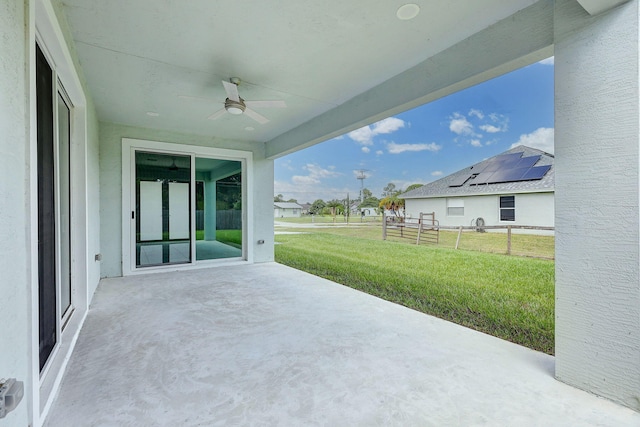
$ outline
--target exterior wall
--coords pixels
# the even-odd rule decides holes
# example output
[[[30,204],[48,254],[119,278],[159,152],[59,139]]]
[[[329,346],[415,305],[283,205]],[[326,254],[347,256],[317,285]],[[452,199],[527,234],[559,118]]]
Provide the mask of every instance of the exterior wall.
[[[277,218],[283,218],[281,217],[287,218],[294,217],[298,218],[301,217],[301,209],[295,209],[277,208],[278,207],[274,208],[274,217]]]
[[[254,187],[249,197],[253,197],[254,208],[253,229],[254,242],[248,242],[253,248],[253,262],[273,262],[273,198],[264,196],[273,194],[273,161],[264,159],[264,146],[246,142],[218,140],[210,137],[147,129],[111,123],[100,123],[100,199],[101,235],[106,237],[101,240],[101,249],[103,255],[101,277],[115,277],[122,276],[122,138],[129,138],[200,146],[252,151],[254,156]],[[258,244],[257,240],[264,240],[265,244]]]
[[[0,2],[0,94],[0,168],[0,210],[3,216],[0,225],[0,269],[2,276],[0,287],[2,314],[2,330],[0,337],[0,377],[17,379],[25,383],[25,397],[16,409],[0,421],[3,427],[22,427],[31,424],[30,409],[33,391],[32,384],[30,340],[31,336],[31,276],[30,265],[32,257],[30,243],[30,199],[29,163],[31,134],[29,117],[30,111],[29,90],[30,44],[29,3],[22,0],[9,0]]]
[[[99,127],[96,110],[85,80],[77,55],[72,36],[63,11],[63,5],[61,0],[52,0],[51,2],[71,56],[72,61],[83,89],[86,104],[83,108],[86,115],[86,144],[84,153],[73,160],[77,163],[86,161],[86,178],[82,192],[86,194],[86,206],[83,206],[82,212],[76,212],[86,218],[87,235],[85,245],[89,302],[97,287],[100,279],[100,262],[95,259],[95,255],[100,254],[100,206],[99,183]],[[76,186],[81,184],[76,181]]]
[[[640,410],[640,286],[639,133],[639,24],[640,16],[638,0],[632,0],[614,9],[592,18],[574,2],[555,2],[555,110],[556,226],[556,377],[562,381]]]
[[[405,205],[406,215],[417,219],[420,213],[435,212],[435,216],[441,225],[448,226],[470,226],[476,218],[481,217],[485,220],[485,225],[521,225],[554,227],[554,193],[540,193],[506,194],[515,196],[515,221],[499,221],[499,201],[500,195],[470,196],[453,198],[464,200],[464,216],[447,216],[447,198],[417,199],[405,199]]]

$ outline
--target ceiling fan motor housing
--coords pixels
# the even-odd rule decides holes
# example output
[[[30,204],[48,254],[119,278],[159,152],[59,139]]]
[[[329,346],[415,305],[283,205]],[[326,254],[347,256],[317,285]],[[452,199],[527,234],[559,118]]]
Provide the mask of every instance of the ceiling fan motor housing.
[[[245,111],[246,107],[246,106],[243,99],[239,97],[240,101],[239,102],[228,98],[226,98],[225,103],[225,108],[229,113],[238,115],[243,113]]]

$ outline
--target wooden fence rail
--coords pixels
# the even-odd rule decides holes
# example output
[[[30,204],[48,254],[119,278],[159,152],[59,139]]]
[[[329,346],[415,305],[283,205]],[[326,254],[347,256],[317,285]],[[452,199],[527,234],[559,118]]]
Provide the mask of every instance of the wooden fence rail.
[[[458,230],[455,246],[455,250],[459,248],[462,232],[465,230],[471,230],[481,232],[488,230],[506,230],[507,234],[507,254],[511,255],[512,230],[527,230],[554,231],[555,227],[518,225],[471,226],[441,226],[435,218],[435,213],[421,213],[419,218],[408,218],[396,216],[384,216],[382,223],[383,240],[387,240],[388,237],[393,237],[413,240],[419,245],[421,242],[439,244],[439,230]]]

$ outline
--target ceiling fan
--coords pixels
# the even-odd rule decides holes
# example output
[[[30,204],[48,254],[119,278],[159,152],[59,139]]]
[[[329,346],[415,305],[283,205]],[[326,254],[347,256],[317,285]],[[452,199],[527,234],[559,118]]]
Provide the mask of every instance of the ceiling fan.
[[[269,120],[251,108],[285,108],[287,104],[283,101],[246,101],[239,96],[238,87],[241,81],[239,77],[232,77],[229,82],[222,81],[227,97],[224,103],[224,108],[213,113],[208,119],[216,120],[227,112],[234,115],[239,115],[244,114],[261,124],[269,123]]]

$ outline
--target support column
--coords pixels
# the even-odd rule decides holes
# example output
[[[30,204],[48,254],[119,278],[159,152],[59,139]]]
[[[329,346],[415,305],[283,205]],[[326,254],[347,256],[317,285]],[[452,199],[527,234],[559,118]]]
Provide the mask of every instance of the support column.
[[[591,16],[575,1],[556,1],[554,19],[555,53],[555,155],[556,183],[555,196],[556,218],[556,376],[561,381],[640,410],[640,221],[639,198],[640,157],[639,152],[640,113],[639,84],[639,17],[638,0],[633,0],[600,15]]]
[[[215,241],[216,239],[217,222],[216,207],[216,180],[212,178],[204,182],[204,196],[205,206],[204,223],[205,233],[204,240],[209,241]]]

